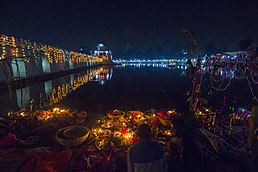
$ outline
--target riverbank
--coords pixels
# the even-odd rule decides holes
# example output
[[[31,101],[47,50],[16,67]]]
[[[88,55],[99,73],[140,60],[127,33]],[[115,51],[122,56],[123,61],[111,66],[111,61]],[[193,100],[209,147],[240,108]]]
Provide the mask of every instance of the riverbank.
[[[83,111],[74,111],[63,109],[53,108],[55,109],[30,112],[19,112],[11,114],[5,119],[1,119],[2,129],[3,127],[16,136],[19,141],[7,146],[0,150],[1,166],[2,171],[6,166],[2,164],[7,162],[17,169],[25,169],[29,171],[34,171],[40,167],[43,169],[51,168],[57,171],[81,171],[85,170],[100,171],[104,171],[108,169],[111,171],[126,171],[126,156],[128,148],[137,140],[135,133],[137,126],[141,123],[147,123],[151,125],[153,139],[159,141],[163,148],[169,167],[169,171],[181,171],[183,166],[178,149],[178,137],[174,131],[172,123],[176,119],[183,118],[185,125],[194,137],[200,159],[200,162],[195,166],[211,171],[225,171],[229,170],[238,171],[250,171],[250,166],[249,162],[251,154],[244,149],[242,143],[246,144],[247,140],[242,140],[242,129],[243,123],[240,119],[230,127],[230,118],[225,118],[222,124],[219,119],[213,126],[212,121],[208,120],[203,121],[198,117],[193,118],[188,115],[181,114],[174,109],[163,111],[150,110],[145,112],[135,111],[129,111],[125,112],[118,110],[109,111],[106,115],[93,116]],[[56,133],[61,129],[68,126],[80,126],[90,128],[84,134],[89,134],[82,143],[74,146],[69,146],[62,142],[58,141]],[[73,134],[78,135],[75,133],[70,133],[74,139]],[[192,119],[194,119],[195,123],[191,123]],[[247,129],[244,134],[248,134]],[[62,138],[68,140],[70,138]]]

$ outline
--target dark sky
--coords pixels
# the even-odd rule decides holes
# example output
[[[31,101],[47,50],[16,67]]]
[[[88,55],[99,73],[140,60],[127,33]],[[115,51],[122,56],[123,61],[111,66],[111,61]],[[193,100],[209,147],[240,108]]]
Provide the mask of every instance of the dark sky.
[[[183,34],[178,32],[176,28],[177,24],[193,30],[201,45],[213,42],[219,47],[227,46],[229,49],[234,50],[241,39],[251,38],[258,43],[258,0],[176,0],[165,1],[159,0],[155,1],[149,0],[143,1],[125,0],[113,1],[109,0],[103,1],[75,0],[65,1],[41,1],[21,0],[17,2],[6,0],[0,4],[0,14],[1,18],[0,23],[0,34],[12,35],[21,38],[31,40],[61,47],[68,47],[71,49],[75,49],[81,46],[87,46],[94,48],[99,41],[103,43],[112,50],[119,48],[125,48],[128,42],[135,48],[144,48],[160,46],[166,50],[182,42]]]

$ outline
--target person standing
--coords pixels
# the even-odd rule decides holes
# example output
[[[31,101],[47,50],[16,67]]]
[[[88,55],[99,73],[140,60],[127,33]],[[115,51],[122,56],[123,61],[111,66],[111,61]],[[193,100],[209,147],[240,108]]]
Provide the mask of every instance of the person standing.
[[[129,148],[127,156],[127,160],[128,172],[164,172],[168,171],[167,163],[164,157],[164,155],[162,147],[156,141],[152,141],[151,138],[151,131],[149,125],[145,124],[141,124],[138,128],[137,133],[139,139],[134,145]]]

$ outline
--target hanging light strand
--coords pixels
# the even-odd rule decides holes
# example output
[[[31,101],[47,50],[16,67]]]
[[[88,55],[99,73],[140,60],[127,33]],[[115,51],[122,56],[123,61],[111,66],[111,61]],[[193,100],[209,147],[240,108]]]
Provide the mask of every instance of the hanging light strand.
[[[250,90],[251,93],[254,99],[254,102],[255,100],[257,104],[258,102],[258,100],[253,91],[253,89],[250,82],[248,77],[246,75],[246,79],[248,83]]]

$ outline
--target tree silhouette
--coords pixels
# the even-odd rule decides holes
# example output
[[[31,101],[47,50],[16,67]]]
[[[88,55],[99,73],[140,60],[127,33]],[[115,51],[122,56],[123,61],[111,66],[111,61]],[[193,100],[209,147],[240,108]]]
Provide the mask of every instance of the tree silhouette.
[[[243,51],[247,49],[251,44],[253,41],[252,39],[243,39],[245,40],[241,40],[238,45],[238,49],[239,51]]]

